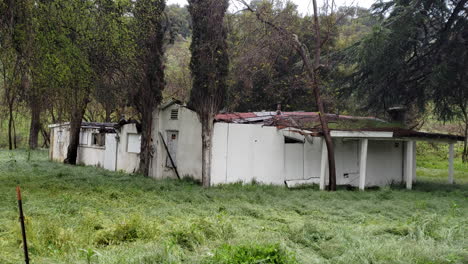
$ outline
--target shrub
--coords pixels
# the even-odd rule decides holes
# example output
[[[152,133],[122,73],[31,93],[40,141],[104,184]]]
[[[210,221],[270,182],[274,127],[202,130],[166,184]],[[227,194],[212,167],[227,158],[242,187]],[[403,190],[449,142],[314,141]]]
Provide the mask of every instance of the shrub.
[[[217,250],[213,256],[207,258],[203,263],[208,264],[241,264],[254,263],[289,264],[298,263],[294,256],[283,249],[277,244],[255,245],[239,245],[238,246],[224,245]]]
[[[132,242],[136,240],[140,237],[141,232],[140,231],[140,227],[141,223],[138,219],[133,219],[129,221],[122,221],[112,226],[105,229],[101,230],[97,233],[97,236],[95,241],[97,245],[109,245],[118,244],[126,242]]]
[[[294,228],[289,230],[289,239],[294,242],[302,245],[306,247],[310,247],[319,241],[328,240],[332,239],[333,237],[325,231],[317,228],[321,224],[317,223],[315,224],[311,223],[307,223],[299,229],[294,229]]]

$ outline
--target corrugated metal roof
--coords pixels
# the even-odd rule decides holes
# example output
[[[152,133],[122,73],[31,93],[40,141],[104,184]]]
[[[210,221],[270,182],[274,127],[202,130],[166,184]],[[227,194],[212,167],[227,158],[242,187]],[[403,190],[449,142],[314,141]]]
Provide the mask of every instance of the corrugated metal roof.
[[[215,115],[215,121],[219,122],[253,124],[261,124],[265,126],[274,126],[280,129],[290,127],[310,131],[315,135],[321,135],[322,131],[318,112],[269,112],[226,113]],[[347,131],[372,131],[393,132],[393,137],[398,138],[402,138],[406,137],[436,139],[459,141],[463,141],[464,137],[456,135],[423,132],[407,129],[398,124],[389,122],[375,117],[363,117],[342,115],[330,114],[326,114],[327,119],[329,124],[330,130]]]

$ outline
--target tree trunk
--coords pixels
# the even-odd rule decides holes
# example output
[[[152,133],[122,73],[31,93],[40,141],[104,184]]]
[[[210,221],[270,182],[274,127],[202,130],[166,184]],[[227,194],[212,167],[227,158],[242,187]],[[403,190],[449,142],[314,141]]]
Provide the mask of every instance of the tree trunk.
[[[333,141],[331,137],[329,129],[326,115],[320,93],[320,88],[318,78],[310,60],[302,43],[296,38],[295,40],[296,44],[296,48],[303,60],[309,81],[312,85],[313,92],[315,97],[319,112],[319,117],[320,121],[328,152],[329,172],[329,183],[328,190],[332,191],[336,191],[336,170]]]
[[[308,67],[309,75],[313,75],[313,90],[316,100],[319,111],[319,117],[321,124],[327,147],[328,152],[329,170],[329,184],[328,191],[336,191],[336,173],[334,152],[334,148],[328,125],[327,119],[324,107],[323,102],[320,95],[319,77],[316,73],[320,66],[321,50],[321,45],[320,26],[318,16],[318,8],[316,0],[312,0],[313,4],[314,14],[314,19],[315,39],[316,41],[315,46],[315,60],[313,70],[310,66],[310,62]]]
[[[66,160],[65,158],[64,163],[74,165],[78,164],[77,163],[77,155],[79,144],[79,140],[82,121],[85,111],[87,103],[85,106],[81,109],[75,109],[72,114],[70,123],[69,140],[69,147],[68,145]]]
[[[48,148],[50,144],[50,137],[47,131],[41,126],[41,130],[40,128],[43,138],[43,142],[42,147],[44,148]]]
[[[311,60],[304,45],[298,39],[297,35],[292,34],[285,29],[277,26],[273,23],[262,18],[261,14],[255,11],[243,0],[241,2],[252,12],[256,13],[257,18],[273,28],[287,38],[287,41],[292,41],[294,47],[303,60],[309,81],[312,85],[312,87],[318,108],[319,112],[319,117],[328,152],[329,170],[329,185],[328,190],[332,191],[336,191],[336,173],[334,151],[333,141],[331,137],[325,112],[323,102],[320,95],[319,77],[316,72],[320,66],[321,49],[320,26],[318,16],[317,5],[316,0],[312,0],[314,11],[314,22],[315,38],[316,42],[314,63],[312,64]]]
[[[153,154],[153,149],[152,144],[153,140],[152,138],[153,116],[152,117],[153,112],[152,109],[146,109],[142,111],[141,130],[141,146],[140,157],[139,172],[146,176],[149,176],[150,167],[151,161]]]
[[[13,117],[12,121],[13,129],[13,145],[14,149],[17,149],[17,143],[16,128],[15,120]]]
[[[213,117],[211,116],[207,118],[200,118],[202,123],[202,183],[203,187],[210,187],[211,183],[211,167],[212,145],[213,123]]]
[[[36,149],[38,146],[38,141],[39,133],[41,129],[41,125],[40,116],[41,111],[38,102],[35,101],[37,100],[32,100],[31,104],[30,105],[31,115],[31,119],[29,135],[29,148],[32,149]]]
[[[112,109],[110,109],[107,107],[106,106],[105,113],[105,122],[110,123],[111,121],[111,119]]]
[[[464,137],[465,137],[463,150],[462,157],[462,162],[464,163],[468,163],[468,120],[465,121]]]
[[[12,106],[13,105],[9,104],[9,115],[8,130],[8,134],[9,150],[12,150],[13,148],[13,140],[12,136],[13,124],[13,111]]]

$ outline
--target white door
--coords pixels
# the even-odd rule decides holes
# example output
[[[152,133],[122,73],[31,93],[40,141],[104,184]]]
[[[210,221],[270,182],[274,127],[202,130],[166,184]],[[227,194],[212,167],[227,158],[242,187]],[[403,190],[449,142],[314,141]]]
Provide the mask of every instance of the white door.
[[[177,168],[177,151],[178,135],[178,131],[167,131],[167,146],[173,162],[174,162],[174,164]],[[166,160],[166,166],[169,167],[173,167],[169,158],[169,155]]]
[[[285,180],[297,180],[304,179],[304,144],[298,143],[285,143]]]
[[[116,169],[117,148],[117,145],[116,134],[106,134],[105,137],[105,143],[104,164],[104,168],[108,170],[115,171]]]

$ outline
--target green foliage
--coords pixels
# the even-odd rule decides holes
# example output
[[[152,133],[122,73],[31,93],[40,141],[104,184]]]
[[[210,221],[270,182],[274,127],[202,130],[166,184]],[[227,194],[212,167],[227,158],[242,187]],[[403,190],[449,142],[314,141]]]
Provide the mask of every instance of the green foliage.
[[[228,109],[234,111],[251,111],[276,110],[277,103],[282,103],[282,110],[314,110],[315,106],[312,90],[305,80],[301,58],[293,48],[277,31],[258,20],[255,14],[248,11],[228,16],[228,24],[230,29],[229,40],[231,66],[227,104]],[[314,41],[312,32],[313,26],[311,17],[301,17],[297,10],[297,6],[291,2],[279,1],[259,1],[253,5],[268,21],[272,21],[279,26],[287,29],[298,36],[311,49]]]
[[[330,193],[307,187],[291,190],[278,186],[230,184],[207,189],[188,181],[148,179],[139,175],[132,175],[84,166],[74,167],[47,161],[47,152],[31,150],[29,163],[27,151],[0,151],[0,263],[18,263],[22,262],[21,231],[18,222],[15,186],[19,184],[22,188],[30,255],[33,263],[133,263],[279,263],[465,263],[468,257],[465,250],[468,213],[468,168],[456,166],[455,185],[447,185],[447,167],[437,167],[444,159],[429,168],[421,168],[421,161],[441,159],[426,150],[419,143],[417,181],[412,192],[398,186],[363,192],[343,190]]]
[[[229,1],[225,0],[208,0],[204,1],[196,0],[189,0],[189,12],[192,18],[192,40],[190,48],[191,56],[190,68],[193,78],[193,86],[190,95],[189,106],[198,113],[204,131],[208,124],[219,110],[223,107],[226,93],[226,85],[229,69],[229,61],[227,40],[227,30],[224,23],[225,14],[229,5]]]
[[[277,244],[269,244],[265,245],[242,245],[238,246],[224,245],[219,249],[216,252],[214,256],[203,262],[207,264],[213,263],[226,264],[245,264],[249,263],[282,264],[293,264],[297,262],[293,256],[289,253],[285,251]]]
[[[190,24],[191,20],[190,15],[186,6],[181,7],[176,4],[167,6],[166,12],[169,22],[169,33],[172,44],[179,36],[185,39],[189,38],[191,35],[191,31]]]
[[[427,142],[418,142],[416,149],[418,155],[417,161],[417,165],[423,168],[429,169],[440,170],[445,170],[441,173],[445,173],[445,171],[448,167],[448,144],[439,144]],[[461,158],[463,146],[462,142],[455,145],[454,153],[455,152],[454,168],[459,172],[463,172],[468,168],[468,164],[462,162]]]
[[[347,52],[350,56],[349,65],[357,66],[355,70],[349,77],[349,92],[356,94],[362,107],[366,107],[380,113],[384,113],[390,106],[401,105],[412,107],[416,107],[423,112],[428,102],[432,102],[439,118],[445,120],[462,119],[466,124],[468,120],[467,109],[468,105],[468,83],[464,77],[468,55],[466,51],[466,40],[464,36],[467,30],[466,1],[442,1],[395,0],[379,3],[374,6],[374,17],[382,21],[374,27],[372,33],[366,36]]]

